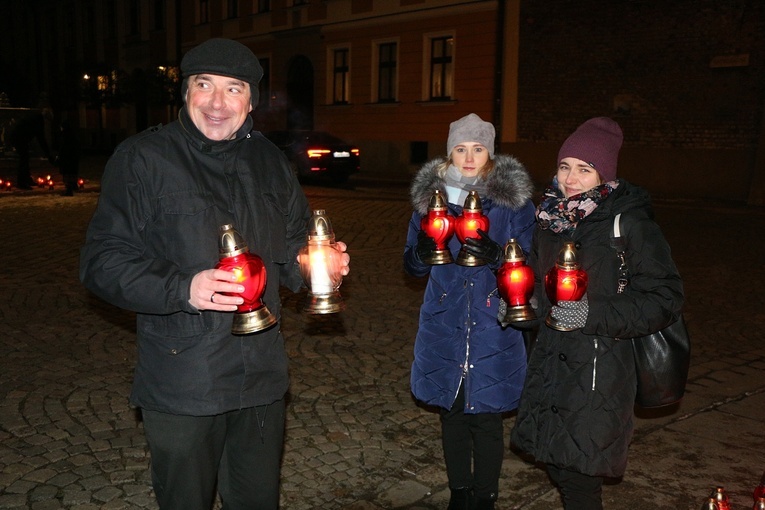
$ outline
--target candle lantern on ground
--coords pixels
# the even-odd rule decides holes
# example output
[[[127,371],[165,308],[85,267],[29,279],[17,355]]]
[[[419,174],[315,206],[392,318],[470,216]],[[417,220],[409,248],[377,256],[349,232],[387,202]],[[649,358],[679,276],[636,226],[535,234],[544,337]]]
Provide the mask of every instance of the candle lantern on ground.
[[[526,258],[522,249],[515,239],[509,239],[504,248],[504,261],[497,273],[497,281],[499,294],[507,304],[507,311],[501,323],[526,321],[536,319],[535,313],[530,305],[530,301],[534,288],[534,272],[526,263]]]
[[[436,246],[436,250],[423,262],[433,265],[448,264],[454,262],[452,255],[447,245],[454,233],[455,225],[455,218],[448,213],[448,209],[447,202],[439,190],[436,190],[430,200],[429,203],[427,216],[422,218],[420,226],[422,231],[435,240]]]
[[[710,496],[710,499],[714,500],[719,510],[731,510],[730,503],[727,493],[723,487],[717,486]]]
[[[342,282],[342,253],[337,247],[331,223],[324,210],[315,210],[308,223],[307,244],[299,251],[299,260],[301,273],[309,291],[304,311],[311,314],[326,314],[340,312],[346,307],[338,289]]]
[[[721,510],[713,498],[710,497],[701,505],[700,510]]]
[[[753,498],[756,503],[759,498],[765,498],[765,474],[764,472],[757,487],[755,487],[753,494]]]
[[[579,301],[584,295],[587,289],[588,279],[586,272],[582,270],[577,260],[577,254],[573,241],[566,241],[560,251],[554,267],[549,270],[544,279],[545,291],[551,303],[556,306],[559,301]],[[569,331],[573,329],[562,325],[548,313],[545,323],[552,328],[561,331]]]
[[[485,261],[469,253],[465,250],[464,243],[467,238],[481,238],[477,232],[479,229],[488,233],[489,229],[489,219],[483,213],[480,198],[475,191],[470,191],[465,200],[462,214],[456,218],[455,227],[455,232],[458,238],[463,245],[458,255],[457,264],[471,267],[485,265]]]
[[[232,334],[248,334],[257,332],[275,325],[277,320],[262,301],[267,279],[266,270],[262,260],[259,256],[250,252],[242,236],[229,224],[220,226],[219,247],[219,253],[220,259],[216,268],[234,272],[237,276],[236,282],[244,286],[245,290],[239,294],[245,301],[237,307],[233,322]],[[238,295],[230,293],[226,295]]]

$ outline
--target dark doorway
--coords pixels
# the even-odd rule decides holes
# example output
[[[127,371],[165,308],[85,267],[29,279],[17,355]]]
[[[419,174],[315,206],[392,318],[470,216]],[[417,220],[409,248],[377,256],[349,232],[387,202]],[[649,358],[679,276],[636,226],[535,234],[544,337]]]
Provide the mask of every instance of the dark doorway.
[[[313,66],[307,57],[300,55],[293,57],[288,67],[286,89],[288,97],[287,118],[287,130],[312,130],[314,122],[314,75]]]

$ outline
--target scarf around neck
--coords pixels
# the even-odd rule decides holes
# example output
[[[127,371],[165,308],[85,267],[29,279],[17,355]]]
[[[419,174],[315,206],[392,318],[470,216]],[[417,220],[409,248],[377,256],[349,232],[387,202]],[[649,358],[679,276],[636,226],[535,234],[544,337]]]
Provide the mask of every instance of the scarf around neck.
[[[480,198],[485,198],[487,187],[486,181],[479,176],[471,177],[466,177],[462,175],[457,167],[453,165],[448,166],[445,176],[445,185],[448,198],[448,202],[463,207],[466,198],[470,191],[476,191]]]
[[[543,199],[537,208],[536,216],[541,229],[549,229],[556,233],[571,232],[576,228],[578,223],[594,211],[598,205],[605,201],[620,183],[616,180],[602,184],[582,193],[565,198],[558,187],[557,177],[554,177],[552,183],[544,190]]]

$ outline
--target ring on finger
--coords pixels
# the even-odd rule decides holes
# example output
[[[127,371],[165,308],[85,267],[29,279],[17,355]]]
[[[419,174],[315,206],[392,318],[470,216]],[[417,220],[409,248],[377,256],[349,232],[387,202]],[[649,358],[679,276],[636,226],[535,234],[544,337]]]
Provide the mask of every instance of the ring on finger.
[[[214,297],[216,293],[214,292],[213,292],[210,298],[210,300],[213,304],[214,302]]]

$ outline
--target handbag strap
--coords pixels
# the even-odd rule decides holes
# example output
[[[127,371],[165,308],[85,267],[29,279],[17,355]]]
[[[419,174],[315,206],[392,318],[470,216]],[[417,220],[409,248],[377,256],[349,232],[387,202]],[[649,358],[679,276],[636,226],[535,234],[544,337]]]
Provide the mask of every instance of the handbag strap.
[[[613,232],[611,242],[612,247],[616,250],[620,262],[619,271],[619,276],[617,282],[617,293],[623,293],[629,282],[630,278],[629,269],[626,260],[626,239],[621,236],[620,220],[621,212],[614,217]]]

